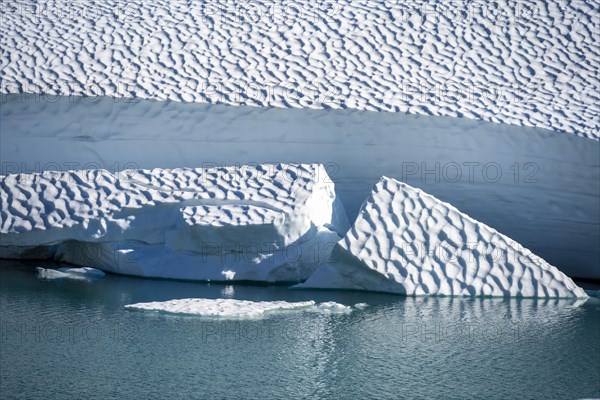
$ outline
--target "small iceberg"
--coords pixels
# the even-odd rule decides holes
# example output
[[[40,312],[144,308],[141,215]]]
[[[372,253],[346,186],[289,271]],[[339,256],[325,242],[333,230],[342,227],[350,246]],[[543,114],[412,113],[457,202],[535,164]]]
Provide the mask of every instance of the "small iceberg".
[[[353,308],[334,302],[326,302],[318,304],[313,301],[296,302],[276,301],[262,301],[258,302],[245,300],[227,299],[186,298],[188,299],[178,299],[160,302],[150,302],[125,305],[125,308],[131,310],[152,311],[172,314],[195,315],[209,318],[226,319],[259,319],[276,313],[306,311],[328,314],[343,314],[351,312]]]
[[[0,229],[0,252],[16,259],[30,258],[33,251],[42,259],[54,259],[68,264],[93,267],[109,272],[146,277],[214,281],[302,282],[310,276],[350,226],[344,207],[336,193],[334,184],[322,164],[266,164],[258,166],[132,170],[115,173],[105,170],[94,170],[0,175],[1,212],[3,219]],[[52,193],[53,203],[38,194]]]
[[[327,314],[344,314],[349,313],[353,310],[350,306],[346,306],[342,304],[334,302],[324,302],[316,305],[314,311],[321,312]]]
[[[98,269],[87,267],[75,268],[65,267],[57,269],[53,269],[38,267],[36,269],[39,278],[48,280],[61,279],[65,279],[89,281],[96,279],[104,278],[105,274],[104,272]]]

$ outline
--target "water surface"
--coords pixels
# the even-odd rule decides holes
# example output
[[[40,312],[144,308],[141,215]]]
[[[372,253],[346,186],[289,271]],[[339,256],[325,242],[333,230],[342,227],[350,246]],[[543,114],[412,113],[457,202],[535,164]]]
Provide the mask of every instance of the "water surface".
[[[549,399],[600,397],[600,300],[591,298],[588,302],[449,298],[406,298],[389,295],[353,292],[295,291],[279,286],[228,285],[143,279],[110,275],[96,282],[38,279],[32,266],[3,260],[0,264],[0,322],[3,334],[0,343],[1,395],[3,399],[125,398],[240,399],[297,399],[498,398],[532,398]],[[348,305],[366,301],[370,307],[347,314],[333,315],[305,312],[276,315],[262,320],[225,321],[125,310],[125,304],[189,297],[230,298],[249,300],[334,301]]]

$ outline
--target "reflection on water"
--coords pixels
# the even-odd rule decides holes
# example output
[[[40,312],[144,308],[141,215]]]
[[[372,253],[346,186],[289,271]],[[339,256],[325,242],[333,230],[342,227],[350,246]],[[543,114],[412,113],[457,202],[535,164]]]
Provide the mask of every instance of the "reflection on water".
[[[0,263],[0,299],[2,392],[16,398],[63,398],[67,397],[126,398],[322,398],[326,399],[363,398],[575,398],[600,396],[600,301],[471,299],[455,298],[404,298],[390,295],[354,292],[295,291],[279,286],[220,285],[200,283],[138,279],[111,275],[100,281],[38,280],[33,267],[5,261]],[[210,321],[203,318],[125,311],[124,304],[188,297],[231,298],[250,300],[333,301],[348,305],[364,302],[370,306],[347,314],[292,313],[255,321]]]

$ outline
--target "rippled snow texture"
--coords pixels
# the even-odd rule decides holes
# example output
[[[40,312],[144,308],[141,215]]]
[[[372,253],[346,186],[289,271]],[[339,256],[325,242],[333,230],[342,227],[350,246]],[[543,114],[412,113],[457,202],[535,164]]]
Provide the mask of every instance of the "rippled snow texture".
[[[185,169],[130,170],[115,174],[105,170],[91,170],[4,175],[0,177],[1,216],[0,237],[3,256],[11,258],[49,258],[126,274],[170,278],[209,280],[305,280],[318,264],[315,252],[333,248],[320,243],[335,243],[348,229],[349,225],[343,206],[335,194],[334,185],[321,164],[271,164],[255,166]]]
[[[242,2],[228,1],[110,1],[52,2],[43,3],[8,1],[2,2],[3,22],[0,31],[2,93],[30,92],[71,95],[95,95],[281,107],[346,108],[462,117],[545,128],[598,139],[599,115],[599,52],[593,30],[598,28],[598,0],[555,1],[551,0],[515,1],[511,0],[462,2],[404,1],[310,1],[297,3],[283,0]]]
[[[410,295],[432,295],[530,297],[587,297],[584,291],[560,271],[504,235],[462,213],[454,207],[404,183],[384,177],[375,186],[370,196],[365,202],[357,220],[346,236],[340,241],[329,262],[318,269],[301,287],[356,289],[400,293]]]

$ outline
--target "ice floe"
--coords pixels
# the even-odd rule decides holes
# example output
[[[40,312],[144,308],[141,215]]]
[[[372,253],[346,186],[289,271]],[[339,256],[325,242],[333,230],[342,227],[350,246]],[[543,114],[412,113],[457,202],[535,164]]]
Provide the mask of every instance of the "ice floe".
[[[335,302],[326,302],[318,304],[313,301],[294,302],[280,301],[252,301],[232,299],[219,299],[190,298],[186,299],[179,299],[160,302],[153,302],[130,304],[125,306],[126,309],[133,310],[152,311],[176,314],[194,315],[211,318],[228,319],[253,319],[262,318],[276,313],[304,311],[331,314],[340,314],[352,312],[352,308]]]

